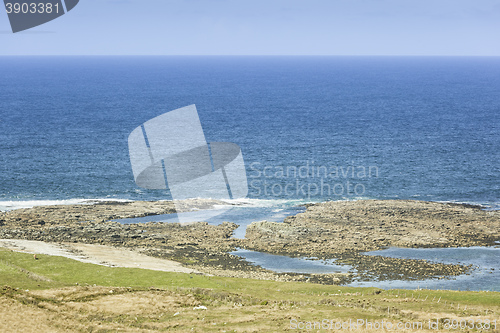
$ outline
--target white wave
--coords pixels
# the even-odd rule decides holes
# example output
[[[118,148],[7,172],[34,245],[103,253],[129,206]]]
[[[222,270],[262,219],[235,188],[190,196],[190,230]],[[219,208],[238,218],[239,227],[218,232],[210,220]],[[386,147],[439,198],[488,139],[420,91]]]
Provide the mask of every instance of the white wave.
[[[90,205],[98,203],[110,201],[115,202],[129,202],[132,200],[122,199],[111,199],[107,198],[97,199],[78,199],[74,199],[60,200],[38,200],[16,201],[0,201],[0,211],[9,211],[19,209],[28,208],[32,208],[38,206],[66,205],[82,204],[86,204]]]
[[[311,200],[291,199],[266,199],[244,198],[239,198],[241,199],[236,199],[222,200],[228,203],[234,205],[248,206],[255,207],[264,207],[283,206],[283,205],[287,206],[291,206],[298,205],[316,202]]]
[[[442,201],[437,201],[435,202],[444,203],[458,204],[479,206],[486,210],[496,210],[500,207],[499,203],[470,201],[447,200],[446,200],[440,200]]]
[[[82,204],[86,204],[90,205],[98,203],[110,201],[113,202],[131,202],[136,200],[123,199],[101,198],[89,199],[73,198],[75,199],[57,200],[30,200],[18,201],[14,200],[8,201],[0,201],[0,211],[8,211],[26,208],[32,208],[38,206],[67,205]],[[288,200],[280,199],[276,200],[266,199],[256,199],[245,198],[241,199],[231,199],[219,200],[228,204],[224,204],[214,205],[212,209],[225,209],[236,206],[259,207],[270,207],[286,205],[287,206],[299,205],[311,202],[306,200]],[[160,201],[172,201],[170,200],[157,200]]]

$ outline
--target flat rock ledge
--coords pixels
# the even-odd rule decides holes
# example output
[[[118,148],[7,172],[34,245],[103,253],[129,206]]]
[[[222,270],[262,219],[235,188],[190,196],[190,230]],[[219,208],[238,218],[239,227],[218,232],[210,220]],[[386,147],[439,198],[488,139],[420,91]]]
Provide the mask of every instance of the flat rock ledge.
[[[356,201],[327,202],[309,205],[305,212],[285,218],[284,224],[266,221],[254,222],[247,227],[245,248],[252,250],[282,255],[315,257],[323,259],[337,259],[337,263],[351,265],[357,272],[357,280],[385,280],[392,279],[415,280],[468,274],[473,270],[473,266],[451,265],[431,262],[424,260],[413,260],[364,255],[365,252],[383,249],[389,247],[418,248],[466,247],[475,246],[493,246],[500,238],[500,211],[486,211],[477,206],[457,204],[402,200],[364,200]]]
[[[400,247],[409,248],[490,246],[500,239],[500,211],[484,211],[479,206],[406,200],[364,200],[360,201],[343,201],[319,203],[309,206],[305,212],[285,218],[284,224],[266,221],[254,222],[247,227],[246,238],[249,246],[260,251],[275,253],[297,253],[320,257],[350,253],[358,253],[392,247]]]
[[[19,209],[5,212],[0,212],[0,226],[14,227],[17,226],[21,227],[54,226],[65,224],[65,225],[84,222],[90,222],[97,223],[120,219],[132,218],[175,213],[176,207],[173,201],[134,201],[128,202],[104,201],[91,204],[60,205],[44,206],[36,206],[32,208]],[[182,212],[212,208],[216,205],[230,205],[226,202],[209,199],[188,199],[175,202]]]

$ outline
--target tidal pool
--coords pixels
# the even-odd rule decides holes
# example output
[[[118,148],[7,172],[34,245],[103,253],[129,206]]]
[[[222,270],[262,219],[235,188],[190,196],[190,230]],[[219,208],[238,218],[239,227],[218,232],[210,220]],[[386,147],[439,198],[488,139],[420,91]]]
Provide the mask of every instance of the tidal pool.
[[[375,287],[387,289],[395,288],[414,289],[437,289],[487,291],[500,291],[500,246],[495,246],[491,247],[429,248],[390,248],[382,250],[364,253],[367,255],[378,255],[388,257],[408,259],[425,259],[430,261],[451,264],[458,264],[467,265],[472,264],[475,269],[468,275],[463,275],[441,279],[431,279],[416,281],[391,280],[387,281],[359,282],[352,282],[351,286]]]
[[[329,273],[347,273],[351,268],[351,266],[345,265],[337,265],[333,259],[327,260],[319,260],[316,258],[308,258],[292,257],[277,255],[242,249],[237,250],[230,253],[239,256],[243,258],[247,261],[266,269],[279,273],[308,273],[312,274]]]

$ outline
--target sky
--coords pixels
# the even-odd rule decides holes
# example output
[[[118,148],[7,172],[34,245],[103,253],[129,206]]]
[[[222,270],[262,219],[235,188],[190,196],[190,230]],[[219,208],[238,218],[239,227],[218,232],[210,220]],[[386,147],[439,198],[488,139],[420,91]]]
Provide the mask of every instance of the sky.
[[[500,0],[80,0],[79,4],[70,12],[50,22],[23,32],[12,34],[6,11],[0,11],[0,55],[361,55],[495,56],[500,56]]]

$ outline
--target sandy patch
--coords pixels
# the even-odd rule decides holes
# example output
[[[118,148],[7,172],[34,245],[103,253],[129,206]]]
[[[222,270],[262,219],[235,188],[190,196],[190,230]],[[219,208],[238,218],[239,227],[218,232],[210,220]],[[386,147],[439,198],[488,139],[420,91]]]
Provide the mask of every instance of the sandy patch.
[[[170,272],[195,273],[199,272],[183,266],[177,262],[165,259],[154,258],[128,249],[111,247],[112,246],[75,243],[53,243],[38,241],[15,239],[0,239],[0,246],[15,251],[28,253],[61,256],[87,263],[103,265],[113,267],[119,267],[138,268]]]

